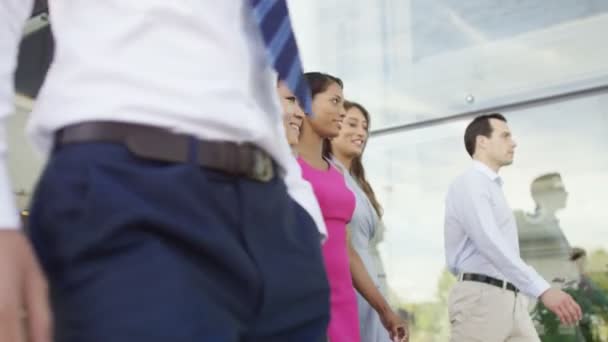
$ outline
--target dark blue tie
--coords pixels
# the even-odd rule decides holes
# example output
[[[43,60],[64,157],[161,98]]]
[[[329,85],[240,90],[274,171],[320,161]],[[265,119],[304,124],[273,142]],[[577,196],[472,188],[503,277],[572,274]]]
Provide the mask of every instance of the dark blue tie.
[[[309,86],[304,77],[300,58],[297,45],[290,21],[288,9],[285,0],[250,0],[253,7],[253,13],[261,31],[266,48],[270,63],[278,73],[280,79],[284,81],[290,90],[294,93],[305,112],[309,115],[311,114],[311,99]]]

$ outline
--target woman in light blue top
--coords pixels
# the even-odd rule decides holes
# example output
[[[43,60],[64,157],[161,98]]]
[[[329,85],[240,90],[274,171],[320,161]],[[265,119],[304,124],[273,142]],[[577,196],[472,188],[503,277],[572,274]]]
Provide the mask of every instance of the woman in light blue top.
[[[367,293],[357,292],[357,296],[361,335],[361,342],[387,342],[391,340],[383,322],[396,316],[384,298],[381,292],[381,281],[377,267],[377,254],[374,243],[378,238],[382,228],[381,219],[382,210],[370,185],[366,180],[361,158],[369,132],[369,114],[366,109],[359,104],[346,101],[344,105],[346,110],[346,115],[343,121],[339,136],[333,139],[326,152],[331,155],[335,164],[343,170],[347,184],[355,194],[356,200],[355,212],[349,225],[350,238],[351,246],[359,256],[365,267],[367,274],[377,288]],[[403,329],[407,331],[407,323],[402,322]],[[351,271],[353,271],[352,260],[351,261]]]

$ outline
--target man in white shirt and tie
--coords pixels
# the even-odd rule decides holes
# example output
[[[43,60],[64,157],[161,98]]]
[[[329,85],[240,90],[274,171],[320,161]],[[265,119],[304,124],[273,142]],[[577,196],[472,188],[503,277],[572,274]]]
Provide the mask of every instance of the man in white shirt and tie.
[[[445,249],[448,268],[459,280],[451,291],[448,302],[448,308],[451,327],[451,341],[508,342],[540,341],[528,312],[524,295],[539,299],[566,324],[576,324],[581,317],[581,308],[566,292],[553,288],[531,267],[523,262],[519,253],[517,228],[514,217],[502,191],[503,181],[498,174],[501,167],[512,164],[516,145],[504,116],[496,113],[476,117],[466,128],[464,139],[466,150],[473,160],[473,165],[452,183],[447,194],[445,212]]]
[[[61,342],[324,341],[329,317],[329,290],[319,247],[326,228],[310,185],[305,182],[286,142],[272,65],[288,84],[298,84],[294,93],[303,88],[300,64],[284,1],[248,0],[229,1],[103,0],[49,0],[51,24],[56,43],[54,60],[29,119],[28,134],[49,158],[33,199],[29,224],[33,250],[21,230],[7,175],[5,119],[13,110],[13,79],[18,47],[25,22],[32,10],[33,0],[0,0],[0,342],[20,341],[25,330],[33,342]],[[46,299],[46,283],[43,273],[47,276],[54,323]],[[274,30],[281,30],[280,39],[272,40]]]

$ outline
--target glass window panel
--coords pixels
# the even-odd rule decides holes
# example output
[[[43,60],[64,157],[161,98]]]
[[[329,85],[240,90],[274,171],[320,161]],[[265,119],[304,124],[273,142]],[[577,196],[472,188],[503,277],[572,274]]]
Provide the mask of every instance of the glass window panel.
[[[526,258],[550,281],[559,276],[575,280],[579,275],[575,264],[567,261],[570,250],[564,246],[584,248],[588,254],[588,271],[605,280],[604,296],[608,295],[608,218],[608,138],[606,131],[608,124],[608,95],[597,95],[518,110],[504,113],[518,143],[514,165],[504,168],[500,173],[505,181],[504,191],[511,206],[519,215],[525,215],[526,221],[519,220],[521,242],[527,246]],[[447,316],[445,299],[451,278],[444,274],[443,218],[445,193],[450,182],[471,164],[463,143],[463,132],[471,118],[371,138],[364,159],[368,174],[385,209],[386,234],[379,247],[385,266],[391,297],[395,304],[407,305],[423,321],[415,321],[419,336],[433,336],[432,331],[442,337],[431,341],[444,341],[447,335]],[[536,196],[542,208],[538,212],[531,191],[531,184],[535,178],[548,173],[560,173],[562,182],[552,180],[537,187]]]
[[[334,73],[346,81],[345,93],[349,98],[365,103],[377,114],[376,128],[406,123],[497,106],[509,103],[608,84],[606,63],[608,47],[601,35],[608,29],[608,2],[601,0],[525,0],[491,1],[473,0],[461,1],[439,0],[386,0],[374,1],[316,0],[302,2],[290,1],[306,68]]]

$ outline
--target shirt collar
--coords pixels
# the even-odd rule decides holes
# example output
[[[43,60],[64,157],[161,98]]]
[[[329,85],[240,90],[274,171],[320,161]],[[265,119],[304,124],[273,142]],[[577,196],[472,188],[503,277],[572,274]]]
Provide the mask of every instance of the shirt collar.
[[[504,182],[502,178],[494,171],[485,164],[477,160],[473,160],[473,167],[485,175],[492,181],[502,186]]]

